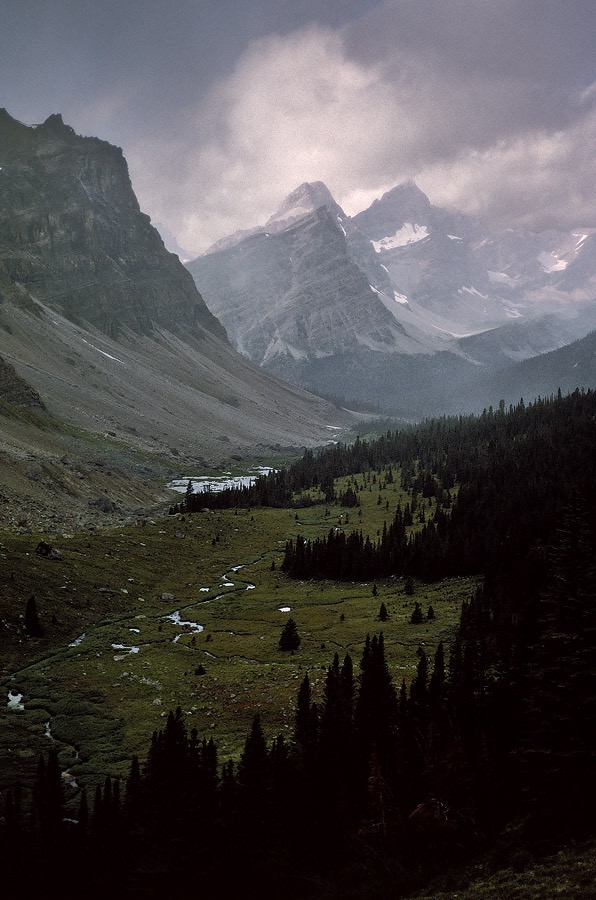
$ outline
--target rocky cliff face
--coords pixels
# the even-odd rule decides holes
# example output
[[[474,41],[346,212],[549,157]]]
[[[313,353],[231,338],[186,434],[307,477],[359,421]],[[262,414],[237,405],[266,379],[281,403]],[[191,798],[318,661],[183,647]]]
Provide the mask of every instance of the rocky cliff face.
[[[149,334],[156,325],[197,335],[202,329],[224,338],[224,330],[205,306],[192,281],[176,256],[168,253],[148,217],[141,212],[131,186],[127,165],[121,150],[96,138],[80,137],[55,114],[40,126],[30,128],[14,120],[5,110],[0,110],[0,293],[14,295],[15,286],[74,320],[88,322],[114,338],[124,326],[137,333]]]
[[[140,210],[130,183],[126,162],[120,150],[96,138],[79,137],[55,115],[37,127],[24,125],[0,112],[0,448],[5,486],[12,470],[13,490],[4,489],[0,519],[10,503],[18,510],[28,496],[37,510],[49,502],[58,509],[60,492],[69,494],[65,507],[87,506],[99,447],[106,468],[114,472],[126,454],[131,478],[123,474],[114,503],[123,507],[142,490],[129,484],[138,478],[139,460],[143,460],[145,486],[157,472],[159,495],[163,495],[164,471],[199,473],[204,465],[228,465],[231,458],[270,457],[283,449],[320,445],[352,422],[350,415],[257,367],[232,349],[222,326],[205,305],[191,276],[176,256],[166,251],[159,235]],[[76,476],[64,459],[82,461]],[[28,475],[48,471],[47,480]],[[145,487],[145,500],[154,490]]]

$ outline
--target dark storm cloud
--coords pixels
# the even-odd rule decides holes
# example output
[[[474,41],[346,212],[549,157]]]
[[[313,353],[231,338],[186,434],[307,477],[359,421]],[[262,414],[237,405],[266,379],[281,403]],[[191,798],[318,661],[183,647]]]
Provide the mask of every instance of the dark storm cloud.
[[[196,251],[227,232],[263,221],[301,180],[324,180],[347,211],[353,213],[403,178],[414,178],[435,202],[451,202],[504,224],[547,225],[595,225],[596,138],[596,4],[579,0],[398,0],[392,2],[255,0],[153,2],[149,0],[71,0],[4,0],[0,5],[4,26],[0,34],[1,104],[23,121],[36,122],[57,111],[79,132],[98,135],[123,147],[142,207],[176,234],[182,244]]]

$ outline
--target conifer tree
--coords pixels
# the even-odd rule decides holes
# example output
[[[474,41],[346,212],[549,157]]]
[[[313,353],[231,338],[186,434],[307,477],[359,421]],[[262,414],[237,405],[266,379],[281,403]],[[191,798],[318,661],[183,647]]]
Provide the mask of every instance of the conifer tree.
[[[430,680],[429,689],[430,701],[434,706],[438,706],[442,698],[445,681],[445,669],[444,648],[442,640],[437,647],[434,657],[433,669]]]
[[[279,641],[279,649],[283,651],[294,651],[298,649],[301,642],[296,623],[293,618],[290,617],[283,628]]]
[[[31,595],[27,601],[24,620],[24,626],[27,633],[28,634],[33,637],[38,637],[44,633],[38,617],[35,595]]]
[[[260,718],[260,714],[256,713],[253,718],[250,731],[246,739],[244,749],[238,767],[238,780],[240,784],[251,791],[264,789],[268,767],[268,753]]]
[[[360,666],[360,687],[355,707],[354,720],[355,734],[361,761],[368,767],[369,758],[374,744],[382,768],[388,765],[394,750],[394,746],[397,722],[397,697],[385,657],[383,631],[379,636],[374,635],[372,639],[367,635]]]
[[[422,708],[426,705],[428,698],[428,660],[425,652],[422,647],[418,647],[417,654],[419,658],[416,675],[410,687],[410,698],[412,702]]]
[[[411,624],[421,624],[423,621],[423,615],[421,607],[418,601],[415,602],[415,607],[412,613],[410,621]]]

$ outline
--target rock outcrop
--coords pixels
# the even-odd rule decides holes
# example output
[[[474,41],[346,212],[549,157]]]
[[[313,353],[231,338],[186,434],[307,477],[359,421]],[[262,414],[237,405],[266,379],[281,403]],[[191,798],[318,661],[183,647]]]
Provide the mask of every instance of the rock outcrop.
[[[111,337],[117,337],[124,326],[139,334],[150,334],[155,325],[198,336],[204,329],[224,339],[224,329],[205,306],[190,277],[175,255],[168,253],[148,216],[142,213],[131,186],[127,164],[120,149],[94,137],[80,137],[55,114],[34,129],[16,121],[4,110],[0,110],[0,294],[13,294],[15,286],[74,321],[88,322]]]
[[[36,390],[17,374],[15,368],[0,357],[0,399],[19,407],[45,409],[45,405]]]

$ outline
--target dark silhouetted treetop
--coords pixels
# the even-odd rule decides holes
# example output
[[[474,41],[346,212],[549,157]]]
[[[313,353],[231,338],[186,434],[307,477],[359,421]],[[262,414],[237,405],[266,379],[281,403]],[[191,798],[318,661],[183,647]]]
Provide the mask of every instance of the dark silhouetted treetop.
[[[31,595],[28,600],[26,606],[24,620],[24,626],[27,633],[28,634],[33,637],[40,637],[43,633],[43,629],[40,623],[38,616],[35,596]]]
[[[296,623],[293,618],[290,617],[284,626],[281,633],[279,641],[279,649],[283,651],[294,651],[298,649],[301,642]]]

